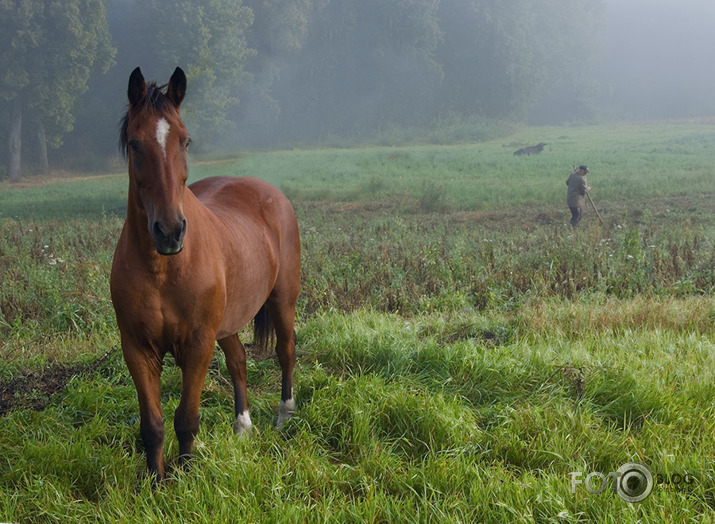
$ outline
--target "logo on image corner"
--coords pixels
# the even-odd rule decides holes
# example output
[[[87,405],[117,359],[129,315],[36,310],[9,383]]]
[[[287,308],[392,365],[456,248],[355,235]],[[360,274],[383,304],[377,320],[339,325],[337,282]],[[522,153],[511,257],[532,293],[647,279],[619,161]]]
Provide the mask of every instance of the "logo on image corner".
[[[617,470],[606,475],[599,472],[592,472],[587,475],[584,480],[581,480],[583,473],[579,472],[571,472],[572,493],[576,493],[577,484],[583,484],[589,493],[597,495],[603,493],[608,487],[610,478],[612,479],[614,492],[623,500],[630,503],[639,503],[646,499],[654,489],[654,479],[650,470],[644,465],[637,463],[626,463]]]

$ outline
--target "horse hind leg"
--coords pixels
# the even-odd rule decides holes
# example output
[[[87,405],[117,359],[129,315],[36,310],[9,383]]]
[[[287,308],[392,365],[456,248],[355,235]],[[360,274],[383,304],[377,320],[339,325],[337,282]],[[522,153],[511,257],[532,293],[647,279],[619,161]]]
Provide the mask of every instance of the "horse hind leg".
[[[246,352],[236,333],[234,335],[218,340],[218,343],[225,355],[226,359],[226,363],[234,388],[235,412],[235,417],[233,428],[235,434],[244,434],[250,436],[252,433],[252,423],[249,414],[247,396],[247,385]]]
[[[295,415],[296,408],[293,393],[293,374],[295,363],[295,351],[296,335],[294,329],[296,305],[294,300],[290,299],[286,300],[277,295],[272,295],[267,304],[275,332],[276,342],[275,350],[278,358],[282,373],[281,401],[279,406],[277,426],[279,427],[288,419]]]
[[[289,206],[289,211],[283,215],[281,234],[281,247],[279,259],[279,271],[265,306],[268,310],[275,334],[276,342],[275,350],[278,358],[282,373],[282,386],[277,425],[280,427],[287,419],[292,417],[296,411],[296,406],[293,396],[293,374],[296,358],[295,350],[296,344],[295,323],[296,305],[300,289],[300,238],[297,221],[293,209]]]
[[[279,344],[277,343],[276,349],[282,369],[282,388],[281,401],[279,405],[277,424],[279,428],[288,419],[294,417],[296,410],[296,405],[293,396],[293,370],[295,362],[295,333],[293,332],[289,342],[290,348],[283,349],[279,349]]]

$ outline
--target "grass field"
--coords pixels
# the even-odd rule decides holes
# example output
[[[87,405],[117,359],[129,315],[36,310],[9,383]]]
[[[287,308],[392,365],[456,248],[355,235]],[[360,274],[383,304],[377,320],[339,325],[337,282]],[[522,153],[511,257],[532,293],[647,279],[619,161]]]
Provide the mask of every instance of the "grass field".
[[[113,250],[123,219],[127,181],[125,172],[0,184],[0,522],[618,522],[715,522],[715,209],[714,202],[715,126],[703,123],[650,123],[603,127],[529,128],[503,139],[476,144],[252,152],[228,160],[192,159],[192,180],[218,174],[259,176],[281,187],[295,204],[303,236],[303,286],[298,315],[297,416],[280,431],[274,428],[280,385],[276,361],[257,354],[249,361],[249,399],[257,434],[246,440],[232,435],[233,394],[221,352],[217,353],[205,383],[195,458],[187,471],[176,469],[178,448],[171,421],[180,393],[180,373],[168,357],[162,380],[170,478],[154,492],[145,473],[135,389],[122,360],[107,283]],[[609,487],[599,494],[600,477],[631,461],[645,464],[654,475],[654,492],[642,502],[627,503]],[[573,164],[589,164],[589,182],[605,225],[587,207],[581,229],[568,227],[564,182]],[[539,157],[513,157],[514,149],[542,141],[549,144]]]

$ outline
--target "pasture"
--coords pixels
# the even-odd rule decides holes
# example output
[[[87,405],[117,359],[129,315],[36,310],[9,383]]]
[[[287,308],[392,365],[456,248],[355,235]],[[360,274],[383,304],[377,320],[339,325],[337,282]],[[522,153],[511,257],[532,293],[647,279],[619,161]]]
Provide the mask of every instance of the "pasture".
[[[123,362],[109,292],[109,270],[126,203],[127,177],[123,166],[114,173],[0,184],[0,522],[566,522],[715,521],[715,213],[713,177],[715,127],[709,123],[675,122],[610,126],[524,129],[509,137],[472,144],[249,152],[230,159],[192,158],[191,181],[217,174],[258,176],[282,188],[296,207],[302,236],[302,292],[298,303],[296,389],[297,415],[279,431],[273,427],[280,394],[280,367],[270,355],[253,354],[248,367],[248,396],[256,431],[250,439],[232,435],[233,394],[222,353],[217,351],[204,387],[195,456],[186,472],[178,468],[178,446],[171,422],[180,394],[180,372],[166,357],[162,395],[166,427],[167,480],[154,492],[145,470],[135,389]],[[630,461],[645,464],[654,474],[653,494],[640,503],[625,502],[609,487],[599,494],[571,481],[596,472],[607,475]],[[580,230],[569,228],[565,181],[574,163],[590,168],[589,181],[605,227],[587,206]],[[541,141],[548,144],[539,156],[515,157],[512,151]]]

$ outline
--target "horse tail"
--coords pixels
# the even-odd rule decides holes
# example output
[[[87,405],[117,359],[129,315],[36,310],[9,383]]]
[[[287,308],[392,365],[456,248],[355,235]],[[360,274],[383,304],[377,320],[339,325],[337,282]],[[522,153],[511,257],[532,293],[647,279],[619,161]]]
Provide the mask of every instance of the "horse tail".
[[[264,355],[268,352],[269,346],[273,341],[275,333],[267,305],[265,303],[254,317],[254,345],[257,349],[259,354]]]

